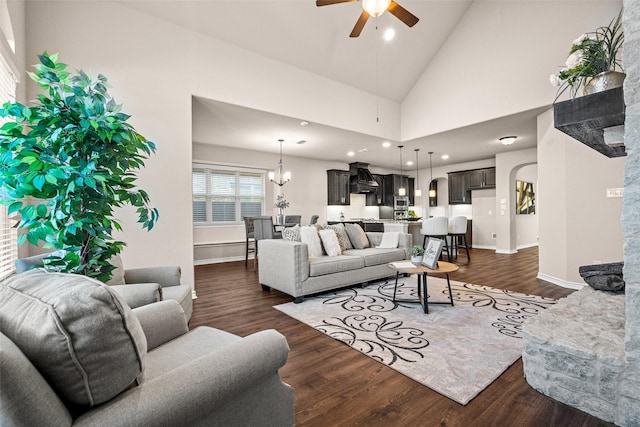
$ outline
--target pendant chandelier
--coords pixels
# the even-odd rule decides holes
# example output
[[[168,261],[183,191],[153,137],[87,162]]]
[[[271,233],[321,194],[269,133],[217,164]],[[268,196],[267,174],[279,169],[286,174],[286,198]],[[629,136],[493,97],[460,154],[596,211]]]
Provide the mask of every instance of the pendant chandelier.
[[[279,139],[280,147],[280,157],[279,162],[277,166],[274,171],[270,171],[268,174],[270,181],[277,185],[281,187],[288,182],[291,178],[291,172],[287,171],[285,172],[282,160],[282,147],[283,139]]]
[[[430,176],[429,193],[429,197],[434,199],[437,195],[436,190],[432,185],[433,180],[432,161],[432,156],[433,152],[428,152],[429,156],[430,164]]]
[[[398,147],[400,150],[400,186],[398,190],[398,195],[401,196],[406,196],[406,189],[403,185],[403,170],[402,151],[403,145],[399,145]]]
[[[419,177],[418,158],[418,152],[421,150],[418,148],[416,149],[414,149],[414,150],[416,154],[416,180],[415,197],[421,197],[421,193]]]

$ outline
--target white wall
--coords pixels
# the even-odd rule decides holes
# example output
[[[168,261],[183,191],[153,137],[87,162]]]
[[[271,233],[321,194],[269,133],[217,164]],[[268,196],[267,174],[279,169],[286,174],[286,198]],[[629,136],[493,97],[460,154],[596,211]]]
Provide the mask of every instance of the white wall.
[[[524,215],[515,215],[516,241],[516,245],[517,249],[521,249],[538,245],[538,211],[534,214]],[[537,180],[538,176],[537,169],[537,164],[524,166],[516,172],[516,180],[534,183],[534,192],[538,193],[538,185]],[[536,206],[537,204],[537,196],[536,197]]]
[[[131,122],[140,133],[157,143],[158,152],[146,162],[146,168],[139,173],[139,185],[149,193],[152,202],[160,211],[160,220],[152,232],[141,231],[132,208],[117,212],[125,231],[119,238],[128,243],[122,255],[126,267],[173,264],[182,266],[184,283],[193,283],[193,234],[191,214],[191,102],[194,95],[294,117],[301,116],[311,121],[390,139],[399,139],[399,105],[380,98],[381,113],[388,119],[380,124],[359,113],[377,102],[375,96],[249,52],[135,11],[115,2],[41,1],[27,1],[27,63],[35,63],[36,54],[44,51],[59,52],[61,61],[70,64],[71,68],[107,75],[112,86],[111,92],[127,113],[132,115]],[[31,84],[27,98],[33,99],[38,90]]]
[[[553,128],[553,111],[549,110],[538,117],[538,139],[539,249],[539,277],[562,285],[576,287],[584,284],[578,273],[578,266],[604,262],[617,262],[623,259],[624,240],[620,223],[622,207],[622,198],[606,198],[606,188],[623,188],[623,170],[626,158],[609,158]]]
[[[595,2],[591,1],[475,1],[471,6],[402,104],[402,139],[408,140],[548,105],[555,97],[556,89],[549,84],[548,75],[558,72],[564,63],[572,41],[581,34],[608,23],[619,13],[622,1]],[[512,72],[512,61],[519,62],[518,73]],[[542,28],[540,22],[547,22]]]

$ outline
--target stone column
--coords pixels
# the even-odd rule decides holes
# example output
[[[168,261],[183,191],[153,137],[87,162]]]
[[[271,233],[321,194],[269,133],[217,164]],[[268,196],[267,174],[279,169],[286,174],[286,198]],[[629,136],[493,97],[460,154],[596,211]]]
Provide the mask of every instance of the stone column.
[[[640,426],[640,420],[640,3],[636,0],[624,0],[623,25],[625,37],[623,52],[623,67],[627,75],[624,84],[624,93],[626,109],[624,141],[627,153],[624,177],[624,195],[622,219],[623,230],[626,240],[624,256],[624,277],[626,284],[625,294],[626,316],[625,339],[626,365],[624,379],[620,386],[620,394],[617,424],[623,426]]]

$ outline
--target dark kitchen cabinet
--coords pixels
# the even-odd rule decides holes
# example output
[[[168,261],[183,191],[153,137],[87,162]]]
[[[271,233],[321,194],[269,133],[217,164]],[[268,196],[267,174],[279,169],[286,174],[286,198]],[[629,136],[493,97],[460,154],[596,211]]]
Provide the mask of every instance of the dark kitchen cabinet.
[[[398,197],[399,188],[404,187],[406,190],[410,205],[414,205],[415,179],[405,175],[391,174],[389,175],[384,175],[384,181],[383,202],[384,206],[394,207],[394,197]]]
[[[467,181],[469,189],[488,189],[495,188],[496,184],[496,177],[495,168],[486,168],[482,169],[479,169],[467,171]]]
[[[384,183],[385,177],[384,175],[372,174],[373,177],[378,184],[378,188],[376,192],[366,193],[366,206],[379,206],[384,204]]]
[[[350,205],[349,171],[337,170],[327,170],[327,201],[328,205]]]
[[[467,174],[464,170],[463,172],[458,172],[448,173],[449,204],[471,204],[471,194],[467,182]]]

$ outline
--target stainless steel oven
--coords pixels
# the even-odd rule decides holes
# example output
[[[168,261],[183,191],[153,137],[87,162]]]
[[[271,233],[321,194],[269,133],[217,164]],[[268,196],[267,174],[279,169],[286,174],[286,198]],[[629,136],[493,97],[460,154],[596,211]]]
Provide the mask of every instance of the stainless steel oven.
[[[399,197],[394,197],[394,210],[397,211],[408,211],[409,205],[409,198],[406,196],[403,196]]]

